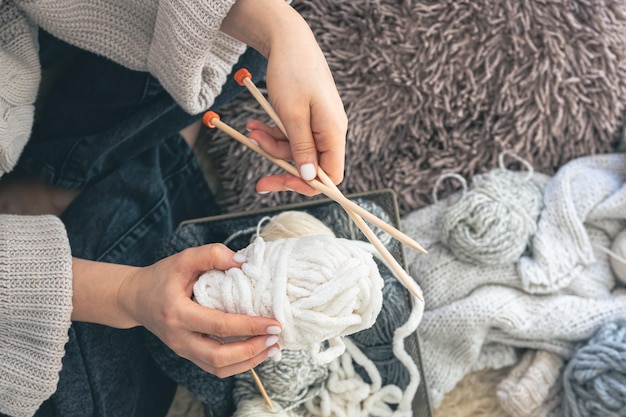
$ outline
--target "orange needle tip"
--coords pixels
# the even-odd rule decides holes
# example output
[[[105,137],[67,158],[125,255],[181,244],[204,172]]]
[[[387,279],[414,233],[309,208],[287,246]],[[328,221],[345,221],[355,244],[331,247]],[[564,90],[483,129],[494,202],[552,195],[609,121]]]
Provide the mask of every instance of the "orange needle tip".
[[[248,79],[252,80],[252,76],[250,72],[246,69],[242,68],[235,72],[234,77],[235,81],[241,86],[244,86],[244,82],[245,78],[250,78]]]
[[[205,125],[211,128],[215,128],[215,127],[212,122],[215,119],[220,120],[220,116],[216,113],[212,111],[207,111],[203,116],[202,120]]]

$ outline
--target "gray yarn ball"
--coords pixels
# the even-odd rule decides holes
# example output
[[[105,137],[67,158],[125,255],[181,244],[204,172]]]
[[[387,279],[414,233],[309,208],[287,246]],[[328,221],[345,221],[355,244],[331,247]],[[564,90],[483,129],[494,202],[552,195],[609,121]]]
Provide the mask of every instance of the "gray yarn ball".
[[[516,172],[498,168],[486,174],[475,176],[471,187],[457,203],[447,208],[443,217],[441,226],[442,240],[460,261],[488,265],[506,264],[516,262],[522,256],[537,228],[537,220],[542,207],[543,188],[533,181],[528,172]]]
[[[564,396],[562,406],[562,417],[619,417],[626,416],[626,319],[621,319],[606,324],[591,338],[587,344],[580,348],[566,366],[563,377]]]
[[[306,350],[282,350],[281,361],[267,360],[262,363],[255,369],[263,383],[265,388],[272,401],[277,403],[283,409],[292,409],[300,407],[311,395],[315,394],[322,384],[326,381],[328,374],[328,365],[316,365]],[[254,399],[260,395],[250,372],[235,375],[235,384],[233,395],[236,402],[240,403],[244,400]]]

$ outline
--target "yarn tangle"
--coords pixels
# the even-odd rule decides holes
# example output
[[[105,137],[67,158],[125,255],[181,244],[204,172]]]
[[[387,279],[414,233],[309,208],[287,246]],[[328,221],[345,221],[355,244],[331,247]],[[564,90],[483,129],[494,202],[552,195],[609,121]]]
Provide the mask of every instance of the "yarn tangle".
[[[593,417],[597,416],[614,417],[626,415],[626,317],[606,324],[583,346],[579,349],[568,363],[563,374],[563,380],[564,396],[562,406],[563,417]]]
[[[251,375],[246,373],[236,375],[233,395],[238,407],[233,417],[328,417],[411,416],[412,401],[420,382],[419,370],[413,358],[406,352],[405,339],[415,333],[423,313],[422,303],[411,303],[410,296],[386,266],[380,264],[380,272],[384,282],[383,295],[385,302],[375,323],[367,330],[354,333],[351,338],[342,338],[347,350],[328,364],[317,364],[307,350],[284,350],[280,361],[264,361],[256,369],[275,408],[270,411],[260,396]],[[319,233],[334,235],[325,225],[305,212],[287,211],[271,218],[262,218],[256,234],[267,240],[280,240],[283,236],[298,237]]]
[[[543,188],[532,180],[533,174],[532,167],[525,160],[515,157],[527,165],[528,172],[520,173],[505,169],[503,161],[504,152],[500,157],[500,168],[474,177],[472,185],[457,203],[447,208],[441,223],[442,240],[460,261],[489,265],[509,264],[517,261],[525,251],[530,239],[537,230],[537,219],[541,210]]]
[[[341,337],[371,327],[382,307],[382,293],[383,281],[372,254],[363,243],[326,235],[314,235],[298,238],[280,239],[268,242],[259,237],[241,251],[248,260],[239,268],[232,268],[226,271],[212,270],[202,274],[194,286],[194,296],[198,303],[204,306],[231,313],[276,318],[283,327],[279,342],[284,349],[308,349],[316,363],[329,363],[344,352],[345,346]],[[324,340],[329,343],[325,351],[319,351]]]

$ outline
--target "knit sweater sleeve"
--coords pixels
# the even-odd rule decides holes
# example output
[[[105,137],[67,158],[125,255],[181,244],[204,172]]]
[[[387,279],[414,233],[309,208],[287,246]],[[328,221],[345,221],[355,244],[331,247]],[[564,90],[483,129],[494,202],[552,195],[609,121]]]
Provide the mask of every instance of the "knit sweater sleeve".
[[[0,215],[0,412],[16,417],[31,417],[42,403],[55,391],[62,365],[61,363],[71,321],[72,301],[72,265],[69,245],[64,227],[60,220],[53,216],[26,216]]]
[[[22,11],[16,7],[12,0],[0,1],[0,176],[13,169],[30,135],[34,112],[34,104],[40,79],[40,70],[36,39],[37,30],[35,26],[30,23]]]
[[[129,68],[152,73],[179,104],[190,113],[199,113],[209,108],[220,91],[234,65],[245,49],[245,45],[219,30],[222,21],[236,0],[15,0],[33,21],[57,37],[77,46],[105,56]]]

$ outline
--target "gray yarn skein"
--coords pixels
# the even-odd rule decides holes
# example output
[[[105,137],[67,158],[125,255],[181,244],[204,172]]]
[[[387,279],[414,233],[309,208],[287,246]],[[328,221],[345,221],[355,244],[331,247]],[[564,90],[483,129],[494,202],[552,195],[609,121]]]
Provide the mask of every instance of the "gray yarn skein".
[[[306,400],[315,395],[328,376],[328,365],[316,365],[306,350],[283,350],[280,361],[270,360],[264,361],[257,367],[256,371],[273,403],[277,403],[284,410],[297,410],[302,407]],[[259,396],[259,392],[250,372],[235,375],[235,386],[233,390],[233,396],[237,404],[245,400],[250,400]]]
[[[443,241],[459,260],[471,263],[487,265],[509,264],[517,261],[524,253],[537,228],[537,221],[543,205],[543,188],[532,179],[532,170],[525,172],[516,172],[505,169],[501,168],[474,177],[472,185],[457,203],[447,208],[442,219],[441,230]]]
[[[626,317],[606,324],[589,340],[587,344],[581,347],[567,364],[563,374],[563,383],[564,393],[561,412],[563,417],[621,417],[626,416]]]

